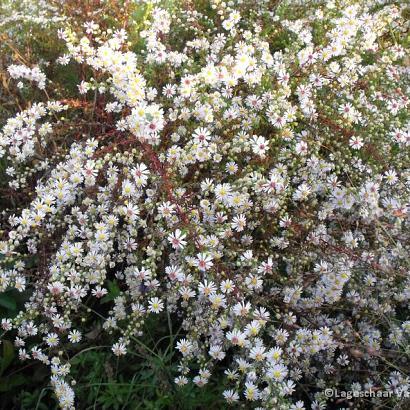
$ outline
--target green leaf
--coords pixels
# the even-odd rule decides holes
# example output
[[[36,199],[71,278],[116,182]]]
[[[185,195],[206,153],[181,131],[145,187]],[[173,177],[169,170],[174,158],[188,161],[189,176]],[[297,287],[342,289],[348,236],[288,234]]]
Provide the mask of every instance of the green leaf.
[[[111,295],[115,297],[119,296],[120,292],[120,291],[119,287],[117,283],[113,281],[108,281],[108,285],[107,286],[109,291]]]
[[[6,340],[4,340],[2,344],[3,344],[3,352],[0,364],[0,375],[3,374],[3,373],[13,360],[15,355],[15,353],[13,345],[10,341]]]
[[[3,293],[4,294],[0,294],[0,306],[2,306],[9,310],[15,310],[17,306],[15,300],[11,297]]]
[[[107,286],[108,290],[108,294],[101,299],[101,303],[103,304],[113,300],[118,296],[119,296],[121,292],[119,287],[117,283],[113,281],[108,281]]]
[[[26,379],[22,374],[16,374],[10,377],[1,377],[0,380],[0,392],[6,392],[10,390],[14,387],[19,386],[25,384],[27,380]]]

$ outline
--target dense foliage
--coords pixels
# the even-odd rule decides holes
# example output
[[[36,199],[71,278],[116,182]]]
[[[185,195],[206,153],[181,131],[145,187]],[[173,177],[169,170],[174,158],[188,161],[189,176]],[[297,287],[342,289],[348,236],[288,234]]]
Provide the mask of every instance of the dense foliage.
[[[133,1],[7,1],[1,9],[2,71],[0,153],[3,171],[0,258],[0,305],[12,312],[1,320],[4,352],[14,344],[22,361],[38,361],[46,365],[61,409],[86,408],[85,398],[76,400],[76,380],[84,372],[106,373],[99,356],[82,356],[103,347],[117,358],[116,377],[127,386],[125,408],[130,408],[136,374],[144,371],[142,361],[157,360],[167,390],[182,389],[178,401],[160,403],[151,408],[209,408],[209,396],[200,396],[196,404],[190,402],[192,388],[215,391],[214,406],[289,410],[361,407],[391,408],[410,395],[410,319],[409,207],[410,203],[410,118],[409,7],[406,2],[340,0],[322,1],[215,0]],[[333,398],[327,390],[391,392],[379,397]],[[100,404],[98,391],[92,398],[102,408],[117,408],[116,399]],[[153,383],[155,371],[138,378],[139,383]]]

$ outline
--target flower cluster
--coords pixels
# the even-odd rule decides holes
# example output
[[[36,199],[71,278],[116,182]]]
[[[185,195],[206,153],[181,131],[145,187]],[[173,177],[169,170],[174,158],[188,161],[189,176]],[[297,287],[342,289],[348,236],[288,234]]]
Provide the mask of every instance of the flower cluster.
[[[17,36],[20,29],[21,31],[22,24],[26,24],[38,26],[45,29],[50,29],[51,26],[55,24],[60,24],[66,20],[66,17],[62,15],[56,7],[50,1],[42,0],[30,1],[32,0],[20,0],[16,2],[12,0],[5,0],[0,6],[0,11],[2,15],[0,26],[3,29],[8,26],[13,26],[13,30]]]
[[[57,61],[59,65],[78,64],[85,75],[78,84],[79,101],[42,101],[9,119],[0,134],[1,155],[13,163],[8,170],[9,186],[16,190],[34,183],[30,197],[17,213],[3,212],[4,228],[1,246],[0,290],[12,288],[32,290],[30,300],[16,317],[1,321],[3,331],[14,335],[21,359],[37,359],[50,366],[53,386],[63,410],[74,408],[74,392],[70,385],[70,361],[59,354],[63,345],[74,349],[82,341],[84,317],[92,317],[113,281],[119,289],[101,327],[112,339],[112,353],[120,357],[132,350],[150,315],[165,316],[181,324],[183,335],[174,343],[180,357],[176,384],[204,386],[222,372],[227,383],[223,395],[228,403],[245,402],[248,409],[325,409],[330,402],[324,387],[352,390],[375,388],[394,391],[393,397],[372,401],[393,400],[410,390],[409,367],[410,326],[408,319],[410,303],[409,227],[410,181],[410,67],[404,44],[410,28],[405,6],[349,0],[302,2],[280,1],[273,10],[270,1],[211,1],[205,6],[200,2],[177,2],[171,10],[160,2],[139,2],[147,20],[137,27],[141,48],[134,45],[125,28],[108,29],[94,21],[59,29],[59,36],[66,49]],[[47,83],[40,72],[12,65],[9,75],[35,80],[42,89]],[[66,135],[57,157],[47,157],[55,129]],[[64,109],[72,112],[71,129],[57,114]],[[85,132],[73,135],[75,125]]]
[[[45,87],[46,78],[45,74],[41,71],[39,67],[35,67],[31,69],[23,65],[12,65],[8,67],[8,71],[11,77],[15,79],[23,78],[32,81],[36,83],[39,89],[44,89]],[[20,89],[23,85],[20,81],[19,85]]]

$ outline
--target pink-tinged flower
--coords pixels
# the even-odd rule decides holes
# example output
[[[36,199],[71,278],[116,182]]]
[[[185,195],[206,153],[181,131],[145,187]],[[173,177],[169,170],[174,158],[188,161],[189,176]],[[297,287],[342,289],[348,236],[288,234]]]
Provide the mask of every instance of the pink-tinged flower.
[[[358,150],[362,148],[364,144],[363,139],[360,137],[356,136],[352,136],[349,141],[349,144],[353,149]]]
[[[252,149],[255,154],[264,157],[266,153],[269,148],[269,144],[267,140],[264,137],[260,136],[254,136],[252,139]]]
[[[198,268],[198,269],[202,271],[206,271],[207,270],[213,266],[212,257],[209,255],[204,253],[200,253],[199,255],[198,253],[196,260],[195,259],[195,264]]]
[[[185,239],[187,235],[180,230],[178,228],[174,233],[169,235],[168,239],[174,249],[183,249],[187,243],[188,242],[183,239]]]
[[[117,356],[121,356],[126,354],[127,352],[127,351],[126,347],[124,343],[115,343],[112,347],[112,349],[113,353]]]

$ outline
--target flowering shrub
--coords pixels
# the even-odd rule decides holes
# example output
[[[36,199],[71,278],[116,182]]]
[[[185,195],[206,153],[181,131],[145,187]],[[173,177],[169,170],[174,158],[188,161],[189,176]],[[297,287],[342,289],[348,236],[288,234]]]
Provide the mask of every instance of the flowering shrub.
[[[175,384],[205,386],[215,375],[224,374],[226,386],[223,395],[228,403],[243,402],[248,409],[324,409],[331,405],[324,388],[352,391],[374,389],[394,392],[390,397],[372,398],[374,405],[393,406],[410,387],[408,375],[410,346],[410,288],[409,239],[410,163],[409,66],[409,8],[402,2],[360,1],[209,1],[145,1],[121,3],[122,21],[113,22],[80,16],[69,18],[56,8],[52,17],[63,52],[54,64],[79,71],[76,94],[62,87],[53,90],[53,77],[46,78],[47,64],[16,62],[8,67],[9,82],[19,90],[37,86],[39,99],[6,120],[0,135],[0,148],[11,198],[17,198],[2,214],[0,291],[30,289],[31,297],[16,317],[2,320],[3,337],[12,335],[22,360],[36,359],[50,366],[52,385],[62,409],[75,408],[75,382],[70,376],[70,358],[85,341],[83,336],[90,321],[103,319],[103,330],[111,338],[113,355],[124,356],[136,346],[148,317],[158,315],[167,327],[167,319],[183,326],[174,344],[180,359]],[[107,311],[100,307],[107,299],[111,305]]]

